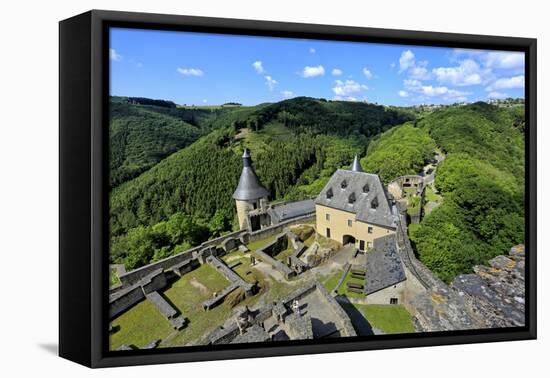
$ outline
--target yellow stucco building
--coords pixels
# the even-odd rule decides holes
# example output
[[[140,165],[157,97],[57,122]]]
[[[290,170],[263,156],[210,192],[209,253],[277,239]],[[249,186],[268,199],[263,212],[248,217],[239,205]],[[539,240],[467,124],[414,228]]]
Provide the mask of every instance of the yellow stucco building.
[[[315,200],[317,233],[343,244],[354,244],[360,251],[365,251],[373,247],[373,243],[375,239],[395,233],[398,220],[397,215],[388,200],[385,190],[378,175],[364,172],[356,157],[351,170],[340,169],[335,172],[327,184]]]

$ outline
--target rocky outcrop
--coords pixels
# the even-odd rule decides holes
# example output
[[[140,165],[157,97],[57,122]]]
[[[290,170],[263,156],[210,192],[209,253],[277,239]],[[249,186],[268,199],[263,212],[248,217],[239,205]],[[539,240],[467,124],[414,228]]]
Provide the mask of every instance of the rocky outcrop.
[[[475,266],[474,273],[457,276],[450,286],[440,283],[414,298],[411,303],[415,311],[415,323],[418,331],[440,331],[523,326],[525,322],[525,247],[521,245],[512,248],[507,256],[498,256],[489,261],[489,266]]]

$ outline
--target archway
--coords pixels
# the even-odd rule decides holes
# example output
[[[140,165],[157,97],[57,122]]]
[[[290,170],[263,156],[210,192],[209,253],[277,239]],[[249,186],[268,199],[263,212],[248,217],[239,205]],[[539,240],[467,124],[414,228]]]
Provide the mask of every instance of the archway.
[[[351,235],[344,235],[343,238],[342,244],[344,245],[351,244],[355,245],[355,241],[356,241],[355,237]]]

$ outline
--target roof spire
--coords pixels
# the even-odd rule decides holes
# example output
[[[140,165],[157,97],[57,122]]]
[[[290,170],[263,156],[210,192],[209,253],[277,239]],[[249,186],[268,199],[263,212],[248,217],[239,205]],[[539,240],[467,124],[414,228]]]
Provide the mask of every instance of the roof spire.
[[[268,196],[269,192],[267,190],[261,183],[252,165],[251,157],[248,149],[245,148],[242,156],[243,162],[243,167],[237,188],[233,194],[233,198],[237,200],[256,200]]]
[[[354,160],[352,164],[351,170],[355,172],[364,172],[364,171],[359,161],[358,156],[356,153]]]

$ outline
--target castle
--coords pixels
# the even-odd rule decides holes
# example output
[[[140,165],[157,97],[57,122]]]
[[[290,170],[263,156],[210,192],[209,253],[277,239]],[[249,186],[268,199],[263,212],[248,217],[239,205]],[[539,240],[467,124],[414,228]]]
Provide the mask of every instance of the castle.
[[[238,185],[233,195],[235,201],[240,228],[253,231],[299,217],[315,214],[317,232],[326,238],[334,240],[344,245],[353,244],[358,250],[363,252],[372,248],[375,239],[395,233],[398,220],[397,210],[390,202],[378,175],[364,172],[356,155],[351,170],[338,169],[315,200],[310,199],[276,204],[268,204],[269,191],[263,186],[254,169],[249,151],[245,149],[242,157],[243,167]]]
[[[313,200],[309,199],[298,201],[293,201],[276,204],[269,204],[268,200],[269,192],[261,183],[253,167],[251,157],[248,149],[245,149],[242,156],[243,162],[243,167],[237,188],[233,194],[233,198],[236,203],[237,214],[239,225],[241,230],[255,231],[293,219],[315,214],[315,208]]]
[[[351,170],[338,169],[315,200],[316,220],[317,232],[344,245],[353,244],[358,250],[363,252],[372,248],[375,239],[395,233],[397,227],[398,217],[396,209],[389,201],[383,186],[378,175],[364,172],[356,155]]]

